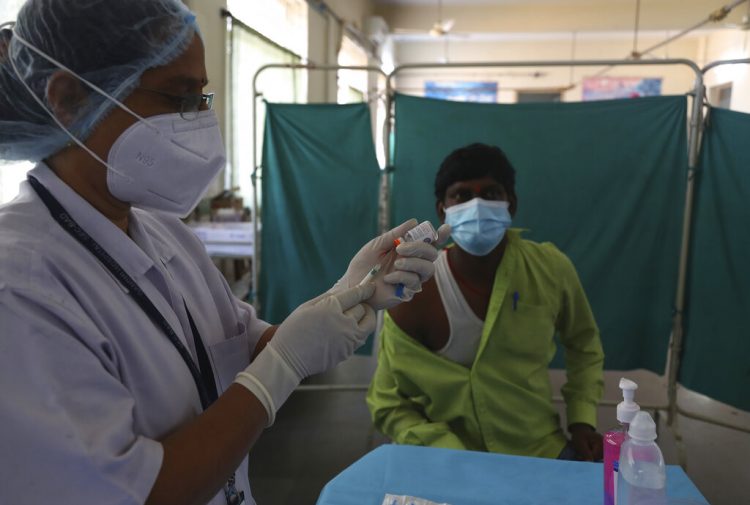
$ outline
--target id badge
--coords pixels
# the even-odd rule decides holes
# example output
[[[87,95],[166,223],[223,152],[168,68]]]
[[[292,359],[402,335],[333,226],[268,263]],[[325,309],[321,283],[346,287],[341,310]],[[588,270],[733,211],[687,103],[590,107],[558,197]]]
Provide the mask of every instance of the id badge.
[[[228,480],[224,487],[224,491],[227,505],[240,505],[244,503],[245,496],[243,491],[238,491],[236,487],[234,473]]]

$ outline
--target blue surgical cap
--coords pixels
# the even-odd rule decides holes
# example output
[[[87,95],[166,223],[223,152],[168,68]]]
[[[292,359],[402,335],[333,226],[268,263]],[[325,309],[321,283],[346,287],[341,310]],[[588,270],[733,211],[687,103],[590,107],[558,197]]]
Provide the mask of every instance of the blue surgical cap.
[[[0,160],[41,160],[64,148],[70,140],[50,116],[50,108],[46,95],[49,78],[61,69],[19,41],[16,34],[41,51],[120,101],[129,95],[138,84],[145,70],[167,64],[183,53],[197,32],[195,17],[179,0],[28,0],[20,10],[14,30],[0,30]],[[77,107],[75,117],[67,126],[73,135],[83,142],[98,123],[116,104],[82,83],[88,94],[85,101]],[[16,75],[11,60],[20,73],[20,77],[45,104],[47,111],[38,103]]]

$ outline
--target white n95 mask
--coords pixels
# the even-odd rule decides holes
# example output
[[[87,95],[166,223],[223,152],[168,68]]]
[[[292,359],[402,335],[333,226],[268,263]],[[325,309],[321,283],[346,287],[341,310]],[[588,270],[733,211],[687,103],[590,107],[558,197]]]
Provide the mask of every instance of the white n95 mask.
[[[134,206],[176,214],[182,217],[187,216],[199,201],[210,182],[224,166],[226,158],[224,147],[215,113],[211,110],[199,111],[195,120],[184,120],[179,113],[158,115],[145,118],[136,113],[119,100],[25,40],[14,29],[13,38],[55,66],[69,73],[137,119],[136,123],[122,133],[111,148],[106,162],[72,133],[34,92],[25,81],[13,58],[9,60],[19,81],[56,124],[78,145],[106,167],[108,190],[117,198]]]
[[[187,121],[178,112],[147,117],[144,121],[140,119],[121,134],[110,149],[107,161],[107,187],[114,197],[138,207],[175,214],[181,217],[187,216],[196,205],[211,181],[225,165],[226,157],[217,118],[213,110],[198,111],[197,118]]]
[[[459,247],[474,256],[484,256],[488,254],[499,244],[512,221],[509,211],[509,203],[505,201],[495,201],[485,200],[478,197],[466,202],[445,208],[445,222],[451,226],[451,237]]]

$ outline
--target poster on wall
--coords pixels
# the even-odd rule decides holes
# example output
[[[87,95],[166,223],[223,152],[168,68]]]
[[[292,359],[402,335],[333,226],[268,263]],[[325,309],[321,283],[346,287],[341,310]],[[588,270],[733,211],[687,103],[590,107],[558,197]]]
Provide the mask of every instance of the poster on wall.
[[[583,79],[583,90],[582,99],[585,101],[632,98],[661,95],[662,78],[616,77],[591,77]]]
[[[426,81],[424,88],[424,97],[465,102],[497,103],[498,82],[451,81]]]

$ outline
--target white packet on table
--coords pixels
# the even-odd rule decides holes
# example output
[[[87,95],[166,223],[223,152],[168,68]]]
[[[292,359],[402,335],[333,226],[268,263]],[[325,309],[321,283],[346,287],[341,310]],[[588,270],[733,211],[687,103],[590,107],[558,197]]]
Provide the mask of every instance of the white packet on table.
[[[382,503],[382,505],[451,505],[447,503],[439,503],[431,501],[426,499],[415,497],[403,495],[396,495],[386,494]]]

